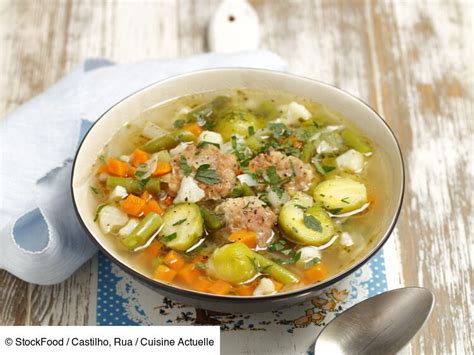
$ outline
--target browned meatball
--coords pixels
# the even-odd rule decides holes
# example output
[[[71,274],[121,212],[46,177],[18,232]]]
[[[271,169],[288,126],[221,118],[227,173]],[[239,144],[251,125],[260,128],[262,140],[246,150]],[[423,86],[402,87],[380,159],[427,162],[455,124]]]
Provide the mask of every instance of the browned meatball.
[[[277,217],[273,211],[268,207],[257,197],[253,196],[237,198],[231,198],[226,200],[217,206],[215,210],[218,213],[224,215],[225,228],[230,233],[240,230],[247,230],[256,232],[258,237],[258,245],[263,247],[268,239],[272,236],[272,229],[277,221]]]
[[[314,177],[312,167],[308,164],[293,156],[288,156],[278,151],[272,150],[268,152],[260,154],[250,161],[249,168],[254,171],[264,170],[271,166],[275,166],[278,176],[282,179],[292,177],[290,181],[283,186],[287,191],[307,191]]]
[[[172,195],[176,195],[180,187],[184,175],[180,165],[180,156],[182,155],[186,160],[188,165],[192,167],[194,174],[199,167],[204,164],[209,164],[211,168],[215,170],[221,179],[219,183],[212,185],[208,185],[198,181],[199,187],[205,191],[205,199],[218,199],[223,198],[229,195],[236,182],[236,177],[238,170],[238,165],[235,157],[231,154],[223,154],[218,148],[213,145],[208,145],[202,148],[197,148],[195,144],[190,144],[183,153],[174,157],[171,162],[173,168],[168,185],[168,190]]]

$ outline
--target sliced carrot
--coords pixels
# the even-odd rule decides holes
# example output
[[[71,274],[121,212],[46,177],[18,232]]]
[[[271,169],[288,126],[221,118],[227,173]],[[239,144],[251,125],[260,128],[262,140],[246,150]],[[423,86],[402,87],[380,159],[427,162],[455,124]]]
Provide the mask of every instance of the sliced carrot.
[[[151,198],[151,194],[147,191],[145,191],[141,194],[140,198],[146,201],[147,201]]]
[[[255,248],[257,243],[257,236],[256,232],[247,230],[240,230],[231,234],[228,238],[228,240],[233,242],[238,241],[239,241],[245,244],[250,248]]]
[[[167,282],[171,282],[175,277],[178,273],[176,271],[166,266],[167,265],[160,264],[155,270],[153,276],[156,279]]]
[[[97,169],[97,173],[108,173],[108,166],[107,164],[103,164]]]
[[[312,283],[321,281],[327,278],[328,273],[326,268],[324,264],[320,262],[305,271],[304,272],[304,276],[305,280],[309,283]]]
[[[144,215],[146,215],[150,213],[150,212],[154,212],[160,215],[163,214],[163,210],[156,200],[152,199],[148,201],[144,207],[143,210]]]
[[[196,136],[198,136],[202,133],[203,129],[199,124],[195,123],[191,123],[184,125],[182,128],[190,132]]]
[[[243,296],[252,296],[254,291],[257,285],[251,284],[248,285],[241,285],[235,289],[235,293],[238,295]]]
[[[133,216],[138,217],[142,212],[146,204],[146,201],[132,194],[129,194],[122,204],[122,210],[126,213]]]
[[[222,280],[218,280],[214,282],[213,282],[211,286],[208,289],[209,292],[215,294],[221,295],[225,295],[229,293],[232,288],[231,284],[228,283]]]
[[[143,251],[141,255],[140,254],[140,259],[144,261],[145,262],[150,261],[154,258],[158,256],[159,256],[162,247],[161,243],[155,240],[145,249]]]
[[[170,267],[171,268],[177,271],[183,268],[186,263],[183,257],[177,252],[173,250],[172,250],[167,253],[167,254],[164,259],[164,263]]]
[[[171,172],[172,171],[172,167],[170,163],[166,162],[159,162],[158,161],[157,166],[153,174],[151,175],[156,176],[160,176],[165,175]]]
[[[201,292],[207,292],[212,285],[212,282],[205,276],[198,276],[198,278],[193,282],[192,287],[194,289]]]
[[[107,168],[107,169],[110,174],[123,177],[128,175],[129,168],[128,164],[124,162],[114,158],[111,158],[108,163]]]
[[[149,154],[139,149],[135,149],[132,154],[131,157],[130,161],[132,165],[136,167],[140,164],[147,162],[150,158]]]
[[[200,270],[196,265],[192,264],[188,264],[181,268],[178,272],[178,280],[189,286],[192,286],[196,279],[200,276],[202,276],[202,272]]]

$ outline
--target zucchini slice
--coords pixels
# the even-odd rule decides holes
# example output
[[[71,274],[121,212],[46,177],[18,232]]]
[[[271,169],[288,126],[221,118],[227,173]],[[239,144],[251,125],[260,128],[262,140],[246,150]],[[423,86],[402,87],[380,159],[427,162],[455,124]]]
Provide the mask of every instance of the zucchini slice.
[[[314,189],[313,196],[316,201],[321,203],[325,209],[334,214],[346,213],[357,209],[363,206],[367,201],[367,192],[364,184],[351,178],[334,178],[322,182]]]
[[[203,220],[198,206],[193,203],[181,203],[168,208],[163,216],[163,221],[164,225],[159,235],[161,239],[169,248],[180,251],[184,251],[188,249],[196,243],[204,233]]]
[[[279,223],[284,233],[286,238],[295,243],[305,245],[317,246],[322,245],[329,241],[331,237],[335,234],[335,229],[331,219],[323,209],[317,205],[309,205],[307,199],[300,199],[297,197],[285,203],[279,215]]]

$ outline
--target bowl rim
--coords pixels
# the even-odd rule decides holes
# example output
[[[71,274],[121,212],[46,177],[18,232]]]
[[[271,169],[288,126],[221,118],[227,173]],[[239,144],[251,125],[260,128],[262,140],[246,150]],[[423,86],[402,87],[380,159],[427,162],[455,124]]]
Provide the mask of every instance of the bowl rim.
[[[228,67],[201,69],[195,70],[172,76],[159,80],[133,92],[115,103],[99,116],[90,127],[82,139],[76,151],[73,161],[70,182],[70,191],[75,212],[83,229],[99,250],[103,253],[114,263],[150,287],[162,289],[166,292],[188,298],[197,299],[204,301],[217,301],[231,303],[273,301],[307,295],[328,287],[342,280],[362,267],[383,247],[393,232],[401,212],[405,192],[406,176],[402,151],[398,140],[392,129],[379,113],[363,100],[352,94],[334,85],[304,76],[276,70],[235,66],[237,67]],[[244,71],[263,72],[316,83],[334,90],[340,94],[356,100],[370,110],[383,124],[395,143],[400,161],[401,173],[401,188],[398,197],[398,205],[395,213],[391,218],[389,226],[385,231],[375,247],[360,259],[345,270],[322,282],[286,292],[260,296],[250,296],[218,295],[191,290],[154,280],[135,270],[109,252],[97,239],[87,227],[79,211],[74,194],[74,178],[76,170],[76,163],[82,147],[88,136],[93,130],[96,124],[114,108],[131,97],[156,85],[193,75],[204,73],[219,72],[230,72],[233,71]]]

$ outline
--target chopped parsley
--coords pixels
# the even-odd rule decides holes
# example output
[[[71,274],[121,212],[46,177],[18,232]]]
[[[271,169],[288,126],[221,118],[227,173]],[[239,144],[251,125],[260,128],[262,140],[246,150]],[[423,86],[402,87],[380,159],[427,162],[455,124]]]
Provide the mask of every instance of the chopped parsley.
[[[217,174],[216,170],[212,169],[209,164],[204,164],[198,167],[195,177],[196,181],[197,180],[208,185],[214,185],[220,182],[221,181],[221,177]]]
[[[99,158],[99,160],[105,164],[106,162],[105,156],[104,155],[100,155]]]
[[[277,263],[281,265],[285,265],[294,264],[298,262],[301,257],[301,251],[300,251],[296,253],[293,250],[289,249],[284,251],[289,251],[286,253],[285,254],[283,250],[282,252],[286,255],[290,255],[290,258],[288,259],[280,259],[276,260]]]
[[[321,261],[322,260],[318,257],[315,257],[309,260],[304,263],[304,269],[308,269],[312,267]]]
[[[209,145],[213,145],[217,147],[218,148],[220,148],[220,145],[216,143],[205,141],[200,142],[197,146],[197,148],[204,148],[208,146]]]
[[[208,268],[208,266],[202,262],[200,261],[196,263],[196,265],[199,269],[204,270]]]
[[[251,136],[255,134],[255,130],[253,126],[249,126],[251,127],[248,127],[248,132],[249,136]]]
[[[322,228],[321,222],[315,217],[311,215],[307,214],[305,214],[304,217],[304,222],[305,226],[309,228],[318,232],[322,232],[323,229]]]
[[[177,237],[177,233],[175,232],[166,236],[161,237],[161,239],[166,242],[167,242],[171,241]]]
[[[269,123],[268,127],[271,131],[273,133],[273,137],[276,139],[279,139],[287,137],[289,134],[289,130],[287,126],[285,124],[281,123]]]
[[[188,219],[186,218],[179,220],[173,224],[171,225],[174,226],[181,225],[183,223]]]
[[[271,251],[275,252],[282,251],[286,246],[286,241],[282,239],[279,240],[268,245],[268,249]]]
[[[180,155],[179,165],[185,176],[187,177],[192,173],[192,169],[190,165],[187,162],[186,158],[182,155]]]
[[[144,176],[146,173],[146,171],[138,170],[137,170],[134,175],[135,176],[140,178]]]
[[[273,265],[267,265],[263,267],[257,262],[255,258],[251,258],[250,256],[247,256],[249,260],[250,260],[256,271],[258,273],[264,274],[265,273],[267,269],[268,269]]]
[[[267,180],[266,182],[277,195],[280,199],[282,197],[284,190],[282,186],[291,180],[291,178],[289,178],[281,179],[277,173],[275,166],[271,166],[266,169]]]
[[[305,209],[307,208],[299,204],[294,204],[294,206],[303,210],[307,210]]]
[[[100,189],[93,186],[90,186],[90,190],[95,194],[97,195],[101,195],[102,193]]]
[[[106,204],[99,204],[96,208],[94,220],[92,221],[96,222],[99,216],[100,211],[106,206],[108,205]]]
[[[341,198],[341,202],[348,204],[351,203],[349,201],[350,197],[346,197],[342,199]]]
[[[142,179],[138,181],[140,189],[141,190],[143,190],[150,179],[148,178],[144,179]]]
[[[179,119],[174,122],[174,127],[177,128],[182,128],[186,122],[184,119]]]

